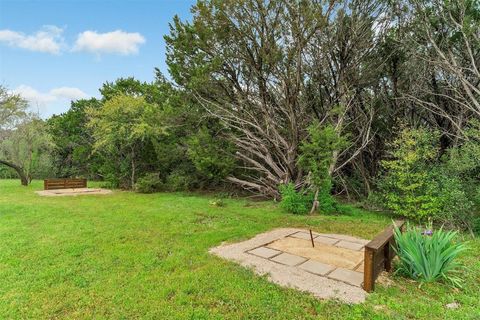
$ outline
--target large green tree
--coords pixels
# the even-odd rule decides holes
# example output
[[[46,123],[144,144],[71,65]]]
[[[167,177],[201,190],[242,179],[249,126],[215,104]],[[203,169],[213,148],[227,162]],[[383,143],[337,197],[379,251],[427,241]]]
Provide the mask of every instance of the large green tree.
[[[88,100],[78,100],[72,102],[69,110],[59,115],[55,115],[48,119],[48,130],[51,135],[54,146],[53,152],[53,156],[55,171],[57,177],[68,177],[77,176],[96,177],[98,167],[100,163],[99,157],[92,153],[93,145],[94,141],[91,130],[86,126],[88,119],[86,112],[87,109],[98,109],[101,105],[101,101],[93,98]]]
[[[161,124],[161,114],[157,105],[149,103],[142,97],[129,96],[120,94],[114,96],[108,100],[99,108],[91,108],[86,111],[89,117],[88,127],[92,130],[94,141],[94,152],[102,153],[104,157],[110,159],[109,165],[113,165],[117,175],[118,182],[121,186],[133,188],[138,177],[139,168],[145,164],[141,157],[145,146],[151,145],[152,141],[160,136],[165,131]]]
[[[14,129],[8,131],[0,144],[0,159],[5,159],[0,161],[1,163],[6,164],[16,170],[19,175],[23,185],[28,185],[34,177],[43,178],[49,175],[51,171],[51,150],[52,144],[44,121],[33,115],[29,115],[16,125]]]
[[[10,93],[5,86],[0,86],[0,144],[3,144],[7,140],[18,123],[27,116],[26,110],[28,105],[27,102],[18,95]],[[28,179],[21,164],[15,162],[4,154],[0,156],[0,164],[15,170],[20,178],[22,185],[28,185]]]
[[[298,189],[308,184],[307,174],[298,164],[301,142],[309,136],[306,129],[314,120],[332,126],[338,138],[351,132],[356,139],[343,149],[333,151],[328,175],[337,175],[349,163],[358,157],[371,140],[371,126],[375,113],[375,102],[371,94],[379,76],[374,53],[380,37],[375,35],[376,19],[384,9],[379,1],[286,1],[254,1],[226,0],[222,1],[200,1],[193,8],[193,22],[182,22],[177,16],[172,22],[170,35],[166,37],[168,48],[167,62],[174,80],[213,116],[217,118],[228,130],[230,140],[237,149],[236,156],[246,171],[239,170],[226,179],[245,188],[273,197],[279,197],[278,186],[292,181]]]

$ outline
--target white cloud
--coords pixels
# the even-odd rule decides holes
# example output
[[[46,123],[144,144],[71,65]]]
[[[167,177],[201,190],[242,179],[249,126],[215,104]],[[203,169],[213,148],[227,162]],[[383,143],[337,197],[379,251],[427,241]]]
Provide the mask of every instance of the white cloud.
[[[83,99],[88,97],[88,95],[84,93],[84,92],[77,88],[71,87],[61,87],[53,89],[50,92],[51,95],[56,97],[59,98],[64,98],[70,100],[76,100]]]
[[[28,101],[30,104],[35,105],[44,105],[52,102],[56,100],[56,96],[53,95],[49,93],[42,93],[31,87],[26,85],[21,85],[16,88],[12,90],[15,94],[18,94]]]
[[[95,31],[86,31],[79,34],[72,51],[84,51],[98,54],[105,53],[114,53],[124,55],[136,54],[139,50],[139,46],[145,42],[145,38],[139,33],[130,33],[119,30],[105,33],[99,33]]]
[[[63,43],[63,29],[55,26],[43,26],[40,30],[31,35],[27,35],[21,32],[12,31],[8,29],[0,30],[0,43],[4,43],[12,47],[22,48],[27,50],[47,53],[56,54],[60,53]]]
[[[47,92],[43,93],[29,86],[25,85],[21,85],[12,90],[13,93],[18,94],[28,101],[32,107],[47,107],[47,105],[55,102],[60,101],[66,102],[72,100],[76,100],[86,98],[89,96],[79,89],[72,87],[63,87],[55,88]]]

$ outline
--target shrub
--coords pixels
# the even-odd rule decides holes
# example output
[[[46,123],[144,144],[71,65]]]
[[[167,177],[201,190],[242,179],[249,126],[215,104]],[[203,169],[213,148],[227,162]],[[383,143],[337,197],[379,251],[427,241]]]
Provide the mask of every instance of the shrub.
[[[331,179],[329,179],[324,181],[324,183],[320,186],[317,199],[318,203],[318,209],[320,213],[331,213],[335,211],[337,211],[337,204],[334,198],[331,193],[332,185]]]
[[[436,170],[432,170],[432,176],[430,184],[431,188],[438,198],[438,203],[441,207],[441,212],[437,215],[436,220],[441,223],[451,228],[454,227],[466,230],[466,229],[471,230],[471,225],[475,216],[474,203],[470,199],[461,180],[457,177],[447,174],[441,167]]]
[[[145,175],[145,176],[138,179],[135,185],[135,191],[139,192],[140,193],[153,193],[161,190],[163,184],[157,173],[149,173]]]
[[[453,275],[455,271],[459,268],[459,264],[455,260],[460,253],[466,249],[466,245],[453,242],[457,232],[440,229],[432,232],[425,232],[421,229],[417,227],[410,227],[407,223],[406,231],[402,233],[396,226],[394,230],[397,246],[396,251],[400,259],[397,271],[415,280],[422,282],[431,282],[441,280],[446,281],[456,286],[460,286],[461,280]]]
[[[385,170],[385,174],[380,180],[378,185],[381,197],[376,199],[381,201],[386,208],[399,215],[420,221],[429,219],[447,226],[475,232],[475,221],[479,217],[480,203],[480,189],[478,185],[480,174],[480,123],[472,120],[465,131],[467,138],[459,144],[446,150],[443,156],[439,159],[440,148],[435,143],[439,137],[437,133],[421,129],[403,129],[399,137],[390,145],[391,150],[389,159],[382,161],[382,165]]]
[[[210,200],[210,204],[211,206],[220,207],[224,207],[225,205],[225,204],[224,200],[220,198],[217,198],[215,199],[211,201]]]
[[[438,140],[437,134],[421,129],[404,129],[396,140],[391,145],[391,158],[382,162],[382,166],[386,170],[386,174],[379,184],[384,200],[385,206],[396,214],[419,221],[434,217],[440,213],[441,209],[441,202],[432,185],[429,173],[431,168],[429,166],[436,156],[438,150],[433,142]]]
[[[317,195],[312,200],[319,211],[323,213],[331,212],[335,210],[335,202],[331,193],[332,187],[332,179],[330,169],[335,152],[347,146],[347,139],[338,135],[334,127],[330,125],[322,126],[317,122],[308,127],[309,138],[303,141],[300,146],[301,152],[298,163],[303,169],[309,173],[309,183],[311,188],[315,190]]]
[[[476,222],[480,217],[480,189],[479,185],[480,179],[480,122],[477,120],[471,120],[465,130],[465,134],[467,138],[458,145],[449,149],[442,159],[442,164],[437,171],[437,180],[443,184],[443,197],[445,205],[444,212],[450,212],[451,214],[445,217],[444,222],[475,232],[476,226]]]
[[[198,172],[208,179],[213,183],[218,183],[234,170],[235,165],[234,150],[233,146],[220,136],[213,135],[206,127],[202,127],[196,134],[191,136],[187,141],[188,147],[188,157],[193,163]]]
[[[472,232],[476,235],[480,236],[480,217],[475,217],[472,223]]]
[[[282,185],[279,187],[281,198],[280,207],[290,213],[297,214],[304,214],[308,213],[312,205],[313,199],[313,195],[310,193],[305,194],[303,191],[297,192],[293,183]]]
[[[190,174],[181,169],[176,169],[166,177],[166,188],[170,191],[187,191],[190,189],[192,182],[196,179],[192,179],[192,174]]]

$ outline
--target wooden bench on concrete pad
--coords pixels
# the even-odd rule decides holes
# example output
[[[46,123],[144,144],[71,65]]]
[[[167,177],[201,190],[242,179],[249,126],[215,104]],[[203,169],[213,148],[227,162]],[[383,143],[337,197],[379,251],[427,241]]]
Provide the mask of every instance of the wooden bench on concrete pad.
[[[44,190],[66,189],[85,188],[87,188],[87,179],[79,178],[73,178],[71,179],[45,179],[44,182]]]
[[[364,271],[364,279],[363,286],[365,291],[369,292],[374,291],[375,281],[382,271],[391,272],[392,261],[395,256],[394,245],[395,247],[394,229],[393,224],[379,234],[365,246]],[[404,221],[398,220],[400,221],[395,221],[395,225],[402,230],[403,229]]]

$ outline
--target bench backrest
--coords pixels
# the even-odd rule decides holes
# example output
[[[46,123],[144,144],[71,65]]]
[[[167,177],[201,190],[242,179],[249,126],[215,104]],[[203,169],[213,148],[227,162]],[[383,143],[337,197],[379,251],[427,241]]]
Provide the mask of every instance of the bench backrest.
[[[86,188],[87,186],[87,179],[79,179],[76,178],[72,179],[45,179],[44,182],[44,190],[64,189],[75,188]]]
[[[391,271],[391,265],[392,261],[395,256],[395,252],[393,248],[395,246],[394,229],[393,224],[379,234],[365,246],[364,271],[364,281],[363,286],[365,291],[370,292],[374,290],[375,281],[381,272],[385,270],[388,272]],[[395,221],[395,225],[402,230],[405,221]]]

